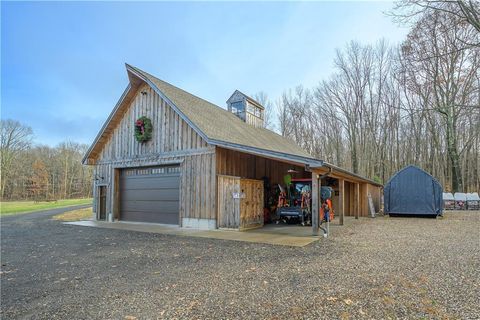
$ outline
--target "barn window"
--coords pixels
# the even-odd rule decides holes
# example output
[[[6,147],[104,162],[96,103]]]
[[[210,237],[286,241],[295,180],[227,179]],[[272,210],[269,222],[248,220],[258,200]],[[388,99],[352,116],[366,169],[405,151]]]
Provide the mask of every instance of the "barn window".
[[[136,169],[126,169],[123,171],[124,175],[128,176],[135,175],[136,173]]]
[[[152,174],[161,174],[165,173],[165,168],[161,167],[163,168],[156,168],[152,169]]]
[[[258,107],[256,107],[255,110],[255,116],[260,117],[261,117],[261,109]]]
[[[180,167],[178,166],[173,166],[175,167],[170,167],[166,168],[168,171],[168,173],[179,173],[180,171]]]
[[[256,113],[255,112],[255,107],[249,103],[248,102],[247,108],[247,112],[251,113],[252,114]]]
[[[137,175],[146,175],[150,174],[150,169],[148,168],[144,169],[137,169]]]
[[[245,111],[245,107],[242,101],[239,101],[231,103],[232,113],[237,114],[237,115],[244,112]]]

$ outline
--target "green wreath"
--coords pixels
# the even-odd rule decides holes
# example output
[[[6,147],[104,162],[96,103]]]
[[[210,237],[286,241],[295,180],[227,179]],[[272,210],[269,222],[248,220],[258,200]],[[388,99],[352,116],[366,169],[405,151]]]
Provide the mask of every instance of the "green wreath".
[[[152,135],[152,123],[150,119],[144,116],[143,116],[136,120],[135,125],[135,137],[138,142],[145,142],[151,139]]]

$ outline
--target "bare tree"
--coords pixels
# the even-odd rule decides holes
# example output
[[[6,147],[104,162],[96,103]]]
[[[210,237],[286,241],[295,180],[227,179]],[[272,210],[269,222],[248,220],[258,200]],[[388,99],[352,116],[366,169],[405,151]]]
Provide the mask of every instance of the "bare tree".
[[[19,159],[21,153],[29,148],[31,144],[33,133],[31,128],[20,123],[20,122],[12,120],[1,120],[0,125],[0,141],[1,163],[1,198],[3,199],[6,189],[7,183],[13,174],[12,170],[14,162]]]
[[[264,126],[266,129],[273,130],[275,129],[274,122],[274,109],[273,104],[270,100],[268,96],[264,91],[261,91],[252,96],[258,102],[265,108],[264,113]]]
[[[452,191],[463,191],[460,156],[458,124],[464,113],[475,112],[466,106],[471,104],[474,96],[479,89],[477,80],[480,60],[479,48],[466,48],[459,50],[465,41],[471,39],[474,35],[472,30],[462,26],[461,21],[456,21],[442,12],[434,12],[429,16],[417,22],[401,49],[401,59],[406,79],[406,85],[409,91],[421,97],[425,104],[418,106],[425,111],[436,112],[442,117],[446,135],[445,140],[447,144],[447,154],[451,167]]]
[[[405,165],[412,164],[422,167],[436,176],[449,191],[476,191],[480,185],[479,173],[480,99],[480,61],[477,48],[463,46],[464,42],[469,41],[475,31],[461,23],[452,21],[452,16],[443,15],[443,20],[428,18],[417,23],[401,46],[392,48],[383,39],[374,45],[364,45],[354,42],[337,51],[334,73],[312,90],[299,87],[293,90],[287,90],[277,102],[280,130],[281,134],[293,140],[317,157],[383,182]]]
[[[81,159],[89,146],[71,142],[63,143],[56,147],[42,146],[43,145],[32,146],[32,129],[14,120],[1,120],[1,176],[2,200],[45,199],[50,198],[54,199],[88,197],[92,195],[91,183],[92,179],[92,167],[81,165]]]
[[[297,86],[294,91],[290,90],[284,92],[281,99],[277,104],[279,119],[280,131],[282,135],[296,142],[306,150],[312,153],[315,148],[314,143],[312,125],[310,121],[308,121],[311,115],[312,96],[310,90],[306,89],[302,86]]]
[[[477,32],[480,32],[480,3],[475,0],[404,0],[402,1],[397,1],[394,10],[390,14],[397,18],[395,19],[402,23],[409,22],[416,19],[421,19],[425,15],[429,15],[435,12],[445,13],[455,20],[456,20],[470,24]]]
[[[44,162],[40,159],[38,159],[33,162],[32,168],[33,170],[31,180],[31,190],[33,195],[36,200],[44,198],[48,198],[48,184],[49,174]]]

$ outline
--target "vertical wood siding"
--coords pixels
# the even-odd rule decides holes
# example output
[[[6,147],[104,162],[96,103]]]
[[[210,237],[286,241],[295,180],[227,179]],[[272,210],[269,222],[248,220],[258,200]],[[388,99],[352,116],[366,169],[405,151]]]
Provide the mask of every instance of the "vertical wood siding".
[[[305,172],[303,167],[277,161],[257,156],[217,147],[217,156],[216,160],[217,170],[217,174],[223,175],[236,176],[249,179],[262,179],[262,177],[268,177],[272,186],[275,184],[284,184],[284,176],[288,174],[288,169],[294,169],[299,172],[291,175],[295,178],[310,178],[312,173]]]
[[[97,179],[95,185],[107,184],[107,213],[113,213],[115,218],[119,218],[118,198],[121,196],[118,191],[118,182],[115,176],[121,168],[179,163],[181,167],[180,200],[180,218],[193,218],[216,219],[216,183],[215,168],[216,162],[215,147],[210,146],[152,89],[145,84],[139,88],[136,94],[99,154],[94,169]],[[134,123],[140,116],[145,116],[151,119],[153,127],[152,139],[144,143],[137,142],[134,136]],[[97,194],[95,186],[94,191],[94,209],[96,201]]]
[[[167,153],[182,150],[206,148],[208,144],[171,108],[167,104],[155,91],[148,86],[141,86],[129,107],[115,128],[110,138],[105,144],[99,156],[99,160],[111,160],[129,158],[136,156],[149,155],[155,153]],[[134,133],[135,128],[133,123],[143,115],[151,119],[153,126],[152,139],[147,142],[139,143],[135,140]]]
[[[264,123],[264,121],[260,118],[248,112],[247,111],[245,122],[248,124],[258,128],[262,128]]]

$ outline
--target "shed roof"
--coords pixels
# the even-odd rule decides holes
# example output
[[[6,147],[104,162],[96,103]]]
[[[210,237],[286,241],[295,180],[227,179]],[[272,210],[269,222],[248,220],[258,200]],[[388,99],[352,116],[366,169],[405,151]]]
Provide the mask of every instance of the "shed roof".
[[[441,186],[441,185],[438,180],[429,173],[426,171],[414,165],[407,165],[407,166],[403,168],[397,172],[389,179],[385,185],[385,186],[388,185],[392,181],[403,173],[412,170],[414,170],[432,179],[434,182],[435,183]]]

